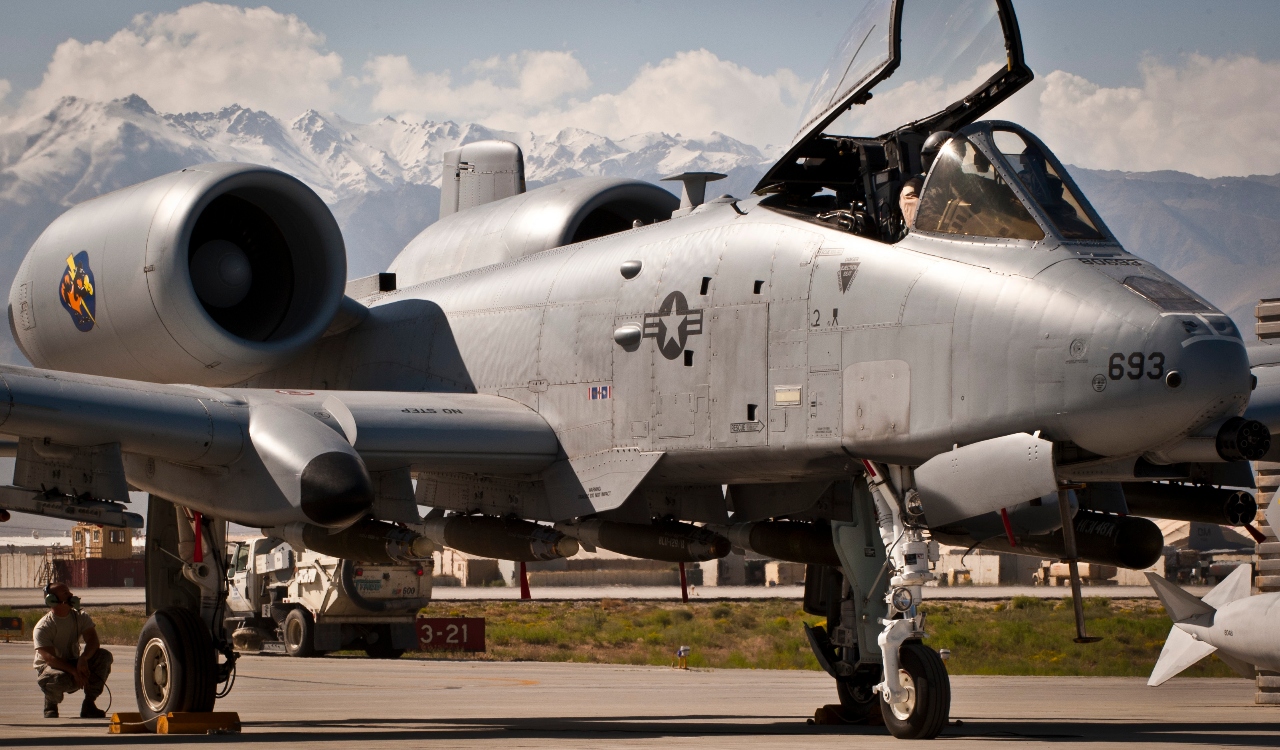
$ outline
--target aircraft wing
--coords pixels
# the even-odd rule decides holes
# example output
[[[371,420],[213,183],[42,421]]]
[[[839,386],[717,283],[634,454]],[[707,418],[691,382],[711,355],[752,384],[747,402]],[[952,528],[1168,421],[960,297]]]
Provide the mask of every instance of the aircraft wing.
[[[555,462],[560,445],[553,431],[538,413],[513,400],[486,394],[244,389],[169,385],[0,365],[0,433],[19,437],[15,486],[56,496],[126,502],[130,486],[184,501],[199,510],[243,523],[267,526],[299,520],[340,527],[357,509],[347,501],[359,494],[374,494],[412,503],[411,471],[475,472],[503,476],[525,476],[540,473]]]

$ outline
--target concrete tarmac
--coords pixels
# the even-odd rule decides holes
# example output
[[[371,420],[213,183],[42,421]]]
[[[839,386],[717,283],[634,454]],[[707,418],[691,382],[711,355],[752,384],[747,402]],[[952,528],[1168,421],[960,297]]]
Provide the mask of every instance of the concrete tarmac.
[[[533,600],[598,600],[604,598],[637,600],[676,601],[681,596],[679,587],[655,586],[595,586],[591,587],[536,587],[531,591]],[[924,587],[925,600],[995,600],[1021,596],[1055,599],[1071,596],[1068,587],[1003,586],[966,586],[962,587]],[[764,599],[781,598],[799,600],[803,597],[803,586],[718,586],[714,587],[690,587],[690,601]],[[518,587],[441,587],[433,587],[433,599],[440,601],[513,600],[520,598]],[[145,588],[97,588],[75,589],[86,606],[140,605],[145,603]],[[1149,586],[1085,586],[1084,595],[1111,598],[1157,598]],[[38,588],[0,589],[0,606],[25,607],[43,606],[43,591]],[[1185,587],[1199,597],[1209,591],[1210,587]]]
[[[243,657],[234,691],[216,707],[239,712],[244,726],[242,735],[168,738],[149,735],[107,735],[105,720],[44,719],[31,665],[31,644],[0,644],[0,747],[33,747],[271,743],[277,747],[306,747],[614,748],[773,748],[790,745],[819,748],[903,748],[880,727],[815,726],[805,723],[819,705],[836,701],[832,679],[819,672],[747,670],[693,670],[605,665],[329,658]],[[1253,682],[1239,679],[1175,679],[1160,688],[1147,688],[1141,678],[959,677],[953,678],[952,724],[941,739],[979,749],[998,741],[1043,748],[1180,747],[1275,747],[1280,744],[1280,708],[1253,706]],[[109,682],[117,710],[136,710],[130,670],[134,649],[114,646],[116,669]],[[77,715],[80,695],[72,694],[63,705],[63,716]]]

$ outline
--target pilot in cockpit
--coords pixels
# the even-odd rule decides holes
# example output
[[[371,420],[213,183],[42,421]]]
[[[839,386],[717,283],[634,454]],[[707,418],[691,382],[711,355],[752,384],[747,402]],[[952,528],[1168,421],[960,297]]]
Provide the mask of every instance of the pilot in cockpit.
[[[937,131],[929,135],[922,145],[920,150],[920,154],[922,167],[921,180],[928,173],[934,160],[947,141],[951,139],[953,133],[945,131]]]
[[[904,182],[899,195],[899,206],[903,220],[903,234],[914,224],[920,198],[920,194],[925,178],[935,158],[943,146],[951,137],[952,133],[948,131],[938,131],[931,134],[925,141],[921,147],[920,153],[921,163],[921,173],[909,179]]]
[[[918,176],[908,179],[902,186],[899,197],[899,205],[902,216],[904,231],[913,225],[918,207],[920,190],[923,184],[923,179]]]
[[[1019,169],[1018,178],[1059,228],[1069,237],[1094,231],[1092,225],[1082,221],[1078,212],[1065,198],[1065,185],[1061,179],[1047,168],[1047,161],[1043,153],[1032,145],[1027,143],[1025,150],[1018,156]]]

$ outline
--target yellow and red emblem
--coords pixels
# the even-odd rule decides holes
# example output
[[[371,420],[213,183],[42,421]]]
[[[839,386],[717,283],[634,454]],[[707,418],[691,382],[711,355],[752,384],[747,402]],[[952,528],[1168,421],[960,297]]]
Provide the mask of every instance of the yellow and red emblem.
[[[95,311],[96,307],[94,278],[89,263],[87,250],[67,257],[67,268],[63,271],[59,291],[59,295],[63,306],[69,313],[77,329],[83,332],[91,331],[95,323]]]

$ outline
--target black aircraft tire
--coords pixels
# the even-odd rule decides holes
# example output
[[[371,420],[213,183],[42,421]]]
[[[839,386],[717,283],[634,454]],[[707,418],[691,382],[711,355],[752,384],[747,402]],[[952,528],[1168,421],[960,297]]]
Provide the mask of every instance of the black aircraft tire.
[[[171,712],[207,712],[212,710],[216,699],[217,663],[212,638],[206,626],[194,612],[181,608],[164,608],[154,613],[143,626],[135,654],[134,672],[135,692],[139,711],[145,721]]]
[[[879,701],[877,695],[871,691],[876,680],[868,678],[859,679],[856,677],[848,679],[837,679],[837,692],[844,715],[845,720],[851,723],[862,723],[868,720],[878,708]]]
[[[950,703],[950,691],[949,678],[944,664],[937,652],[916,640],[904,642],[899,651],[901,672],[905,672],[913,689],[913,699],[906,704],[895,706],[889,705],[882,695],[880,702],[881,712],[886,726],[894,737],[900,739],[931,739],[936,737],[948,723]]]
[[[285,652],[290,657],[309,657],[317,655],[314,645],[315,626],[313,617],[308,611],[300,607],[294,607],[286,616],[282,627]]]

